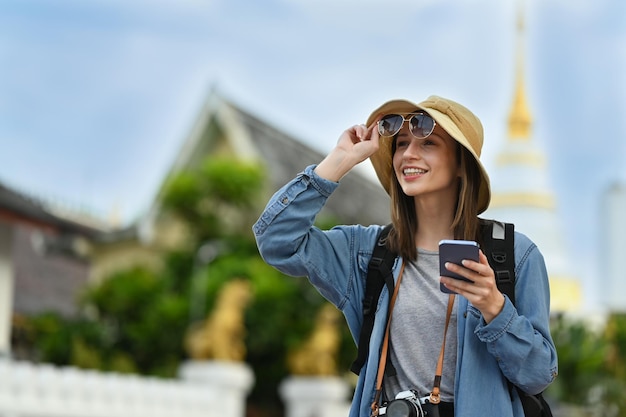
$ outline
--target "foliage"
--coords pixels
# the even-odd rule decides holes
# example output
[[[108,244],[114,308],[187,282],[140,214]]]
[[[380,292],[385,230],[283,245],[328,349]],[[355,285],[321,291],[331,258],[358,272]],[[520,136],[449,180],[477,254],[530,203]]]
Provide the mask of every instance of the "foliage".
[[[174,376],[181,356],[180,344],[188,316],[188,302],[183,295],[168,291],[167,281],[147,269],[134,268],[115,274],[98,286],[86,292],[81,303],[90,313],[76,319],[70,320],[51,313],[33,317],[31,325],[33,337],[40,360],[61,365],[71,365],[83,368],[130,373],[141,373],[164,376]]]
[[[258,201],[264,177],[262,168],[258,164],[243,163],[235,160],[223,158],[217,159],[207,157],[198,170],[183,172],[172,178],[166,184],[163,199],[164,208],[175,214],[188,224],[193,225],[191,237],[197,245],[201,242],[233,236],[244,236],[249,234],[251,223],[249,213]]]
[[[572,322],[562,315],[554,319],[551,331],[556,346],[559,362],[559,376],[549,389],[549,393],[562,401],[582,405],[587,393],[591,388],[602,379],[601,370],[605,355],[605,347],[599,334],[592,332],[587,325],[580,321]],[[584,378],[577,377],[585,374]]]
[[[48,312],[31,318],[28,327],[27,340],[36,347],[35,359],[45,362],[49,362],[61,365],[73,364],[74,366],[103,369],[99,356],[88,359],[86,354],[78,353],[74,351],[73,347],[81,347],[85,345],[97,345],[102,343],[102,336],[98,328],[88,321],[83,319],[75,320],[68,320],[57,314]]]
[[[548,396],[565,403],[578,405],[590,410],[590,415],[626,417],[626,400],[623,394],[626,390],[626,315],[614,314],[608,318],[605,328],[594,329],[583,321],[569,319],[563,316],[556,317],[551,328],[559,359],[559,376],[546,392]]]
[[[605,369],[608,375],[603,385],[603,392],[599,401],[605,404],[610,408],[617,411],[617,416],[622,417],[626,417],[626,318],[626,314],[622,313],[614,313],[609,317],[606,328],[605,335],[605,339],[608,345],[607,352],[608,353],[605,364]]]
[[[177,365],[177,358],[188,315],[188,303],[184,294],[169,291],[168,281],[148,270],[140,268],[133,268],[113,275],[99,286],[90,290],[85,296],[84,302],[92,308],[96,315],[97,322],[107,330],[105,334],[105,344],[100,346],[108,363],[126,363],[128,353],[138,371],[158,375],[171,376]],[[154,352],[170,353],[164,357]]]

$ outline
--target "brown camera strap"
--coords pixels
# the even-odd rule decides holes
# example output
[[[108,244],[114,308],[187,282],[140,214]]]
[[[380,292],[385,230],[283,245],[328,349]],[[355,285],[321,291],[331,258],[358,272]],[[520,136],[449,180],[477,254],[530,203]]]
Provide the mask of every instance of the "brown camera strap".
[[[371,416],[379,416],[379,402],[382,391],[382,385],[388,354],[390,327],[393,310],[402,278],[405,265],[403,261],[401,268],[400,273],[391,298],[387,323],[380,357],[376,384],[376,388],[374,400],[371,406],[372,411]],[[440,388],[443,365],[446,335],[453,308],[454,300],[455,297],[452,293],[449,297],[448,302],[442,347],[439,355],[433,387],[429,400],[433,404],[438,404],[440,401]]]
[[[450,294],[448,299],[448,303],[446,315],[446,319],[442,344],[436,370],[436,373],[433,385],[433,389],[430,395],[429,400],[431,404],[437,404],[441,401],[440,398],[440,387],[443,368],[444,353],[445,349],[445,344],[447,332],[453,309],[454,300],[456,295]]]

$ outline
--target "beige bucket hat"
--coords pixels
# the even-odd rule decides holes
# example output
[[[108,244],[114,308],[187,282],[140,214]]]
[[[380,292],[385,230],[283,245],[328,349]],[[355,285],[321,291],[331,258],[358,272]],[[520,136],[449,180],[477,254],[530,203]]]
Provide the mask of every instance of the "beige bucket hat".
[[[428,113],[450,136],[467,149],[474,157],[481,172],[481,183],[479,187],[478,204],[478,215],[486,210],[489,205],[491,195],[489,177],[480,159],[483,142],[483,128],[481,122],[469,109],[454,101],[437,96],[432,96],[417,104],[410,101],[401,99],[388,101],[372,112],[365,125],[370,126],[381,116],[392,113],[407,114],[419,109]],[[391,137],[381,137],[379,150],[369,157],[383,188],[389,193],[391,182],[393,178]]]

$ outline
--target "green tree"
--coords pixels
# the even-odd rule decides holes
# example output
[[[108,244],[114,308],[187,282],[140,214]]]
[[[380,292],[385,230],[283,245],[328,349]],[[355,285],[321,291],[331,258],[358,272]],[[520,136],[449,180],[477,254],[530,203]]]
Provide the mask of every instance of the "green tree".
[[[551,329],[559,360],[559,375],[555,381],[548,389],[546,394],[560,402],[579,406],[586,411],[586,415],[601,416],[626,417],[626,399],[624,395],[626,388],[626,315],[613,314],[609,318],[604,328],[591,328],[589,324],[581,320],[575,320],[561,315],[554,319]]]
[[[601,400],[611,410],[615,412],[615,416],[622,417],[626,417],[626,317],[626,313],[614,313],[609,316],[604,335],[608,346],[605,366],[607,377],[603,383]]]
[[[264,184],[264,171],[259,165],[223,158],[217,159],[207,158],[198,170],[183,172],[172,178],[166,184],[163,199],[163,206],[190,226],[190,244],[197,249],[205,241],[228,238],[238,241],[242,239],[250,243],[252,238],[250,230],[256,211]]]
[[[606,345],[603,340],[600,332],[592,332],[585,323],[578,321],[572,321],[563,316],[559,316],[554,319],[551,330],[556,347],[559,361],[559,374],[556,380],[550,387],[548,393],[561,401],[573,404],[585,405],[587,395],[591,388],[599,383],[602,379],[602,368],[606,352]]]

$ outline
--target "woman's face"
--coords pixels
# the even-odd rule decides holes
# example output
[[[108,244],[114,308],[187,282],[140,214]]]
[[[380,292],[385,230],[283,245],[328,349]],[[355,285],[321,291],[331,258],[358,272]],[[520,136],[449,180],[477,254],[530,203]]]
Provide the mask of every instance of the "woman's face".
[[[408,130],[408,123],[405,123],[396,138],[396,148],[393,157],[393,166],[398,182],[406,195],[416,197],[426,197],[430,196],[443,198],[447,201],[456,201],[458,190],[458,181],[460,174],[460,169],[457,157],[457,142],[448,135],[438,124],[431,135],[424,139],[415,138]]]

